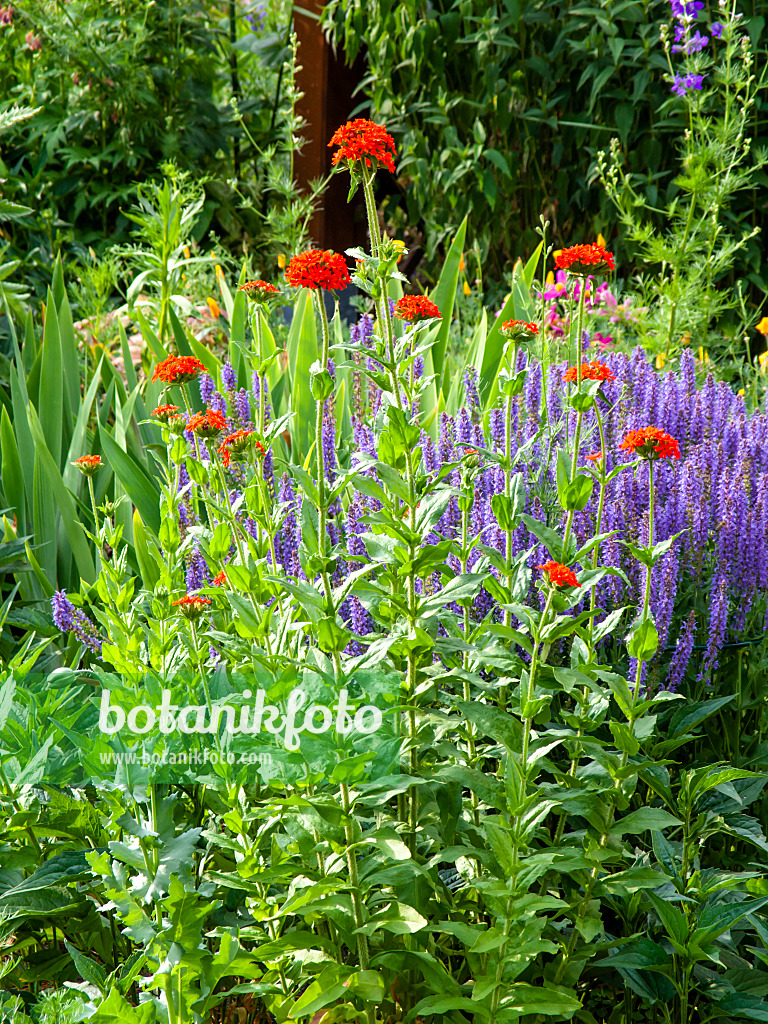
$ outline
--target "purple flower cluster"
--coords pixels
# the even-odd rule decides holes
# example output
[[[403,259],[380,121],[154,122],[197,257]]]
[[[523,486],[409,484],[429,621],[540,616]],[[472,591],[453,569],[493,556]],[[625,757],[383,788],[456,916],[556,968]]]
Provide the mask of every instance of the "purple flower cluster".
[[[601,387],[610,407],[603,415],[607,469],[634,460],[618,448],[627,431],[654,424],[678,439],[683,458],[657,463],[654,478],[655,507],[654,538],[656,542],[686,530],[652,571],[651,604],[660,639],[659,653],[648,671],[653,683],[676,687],[685,674],[697,635],[708,642],[700,673],[706,677],[717,665],[718,655],[730,632],[743,630],[749,614],[757,614],[768,591],[768,415],[746,415],[742,399],[710,375],[702,388],[696,388],[694,355],[685,351],[679,372],[659,375],[639,347],[631,356],[611,353],[604,358],[618,379]],[[523,394],[512,402],[513,452],[539,434],[546,405],[553,435],[540,437],[527,455],[527,513],[545,522],[555,488],[556,451],[573,435],[576,414],[565,406],[562,379],[567,364],[551,365],[544,392],[540,365],[530,365]],[[600,563],[621,569],[629,581],[609,574],[596,585],[597,606],[606,612],[640,602],[646,572],[619,541],[648,542],[649,483],[646,464],[619,474],[608,486],[600,532],[617,531],[601,545]],[[447,463],[460,461],[466,446],[504,452],[504,413],[494,408],[481,424],[474,375],[470,370],[464,380],[466,404],[455,417],[441,414],[436,438],[421,434],[426,471],[434,473]],[[476,475],[471,531],[482,535],[482,543],[503,553],[507,540],[491,511],[491,499],[504,490],[504,472],[489,462]],[[353,495],[340,529],[340,541],[352,562],[340,560],[334,583],[356,569],[367,556],[359,534],[365,532],[364,517],[378,508],[374,499],[359,493]],[[533,570],[551,556],[522,524],[512,535],[513,556],[528,551],[527,565]],[[297,507],[277,543],[278,557],[288,573],[296,570]],[[573,532],[581,544],[595,533],[598,487],[583,511],[574,515]],[[453,498],[427,543],[460,535],[461,515]],[[594,465],[585,458],[600,447],[593,411],[583,417],[581,463],[585,470]],[[360,637],[373,628],[369,615],[354,597],[346,605],[349,626]],[[356,451],[374,454],[373,430],[357,418],[352,426]],[[484,591],[475,601],[474,617],[480,619],[495,607]],[[532,572],[529,601],[541,601]],[[709,595],[707,614],[695,600],[697,593]],[[428,589],[439,587],[439,576],[421,582]],[[449,480],[456,487],[460,481],[460,470],[455,468]],[[477,550],[470,559],[470,571],[482,556]],[[448,563],[459,572],[458,560],[449,555]],[[562,529],[562,522],[553,519],[548,525]]]
[[[703,50],[709,42],[709,37],[692,26],[705,6],[702,0],[670,0],[672,14],[675,22],[674,29],[674,41],[671,47],[671,52],[690,56]],[[683,74],[674,73],[671,90],[673,94],[684,96],[690,90],[700,91],[703,87],[703,81],[706,75],[688,72]],[[711,35],[718,39],[722,36],[723,26],[717,22],[710,27]]]
[[[54,623],[61,632],[74,632],[79,641],[87,645],[93,653],[101,655],[103,639],[99,635],[97,627],[85,614],[81,609],[77,609],[68,599],[65,591],[61,590],[54,593],[51,599]]]

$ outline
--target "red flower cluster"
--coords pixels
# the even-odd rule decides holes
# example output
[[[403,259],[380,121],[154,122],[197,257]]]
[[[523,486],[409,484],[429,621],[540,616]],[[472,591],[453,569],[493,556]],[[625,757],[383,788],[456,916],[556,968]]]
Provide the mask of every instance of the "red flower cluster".
[[[615,375],[607,365],[597,360],[590,362],[583,362],[581,365],[581,375],[583,380],[602,381],[611,381],[616,379]],[[578,378],[577,367],[570,367],[563,376],[563,382],[576,382]]]
[[[260,280],[246,282],[237,289],[244,292],[249,300],[256,302],[262,302],[274,295],[279,294],[279,289],[273,284]]]
[[[215,577],[213,581],[213,585],[218,587],[227,584],[227,579],[225,571],[220,571]]]
[[[321,288],[329,290],[346,288],[350,281],[350,277],[346,262],[342,255],[329,250],[311,249],[293,257],[285,271],[286,278],[292,286],[313,289]]]
[[[227,427],[226,421],[222,413],[216,410],[209,409],[204,413],[199,413],[192,416],[187,426],[188,430],[200,437],[209,439],[214,437]]]
[[[537,324],[514,319],[510,319],[502,323],[500,330],[501,334],[506,338],[513,339],[519,342],[532,340],[533,337],[538,335],[539,331]]]
[[[181,357],[171,355],[157,365],[152,377],[152,381],[161,380],[167,383],[180,385],[189,382],[200,372],[205,370],[205,366],[197,359],[193,357]]]
[[[232,455],[236,456],[236,461],[247,451],[251,443],[250,439],[254,432],[249,430],[240,429],[234,433],[226,436],[217,451],[222,458],[223,467],[229,467]],[[264,457],[266,454],[264,447],[257,439],[254,443],[258,457]]]
[[[648,460],[655,460],[665,458],[681,458],[678,441],[661,429],[651,426],[629,432],[619,447]]]
[[[602,246],[596,243],[589,244],[579,244],[563,249],[555,258],[556,267],[578,276],[603,275],[615,269],[614,257]]]
[[[100,455],[84,455],[73,461],[73,464],[87,477],[93,477],[102,465],[102,461]]]
[[[563,564],[554,561],[550,561],[545,564],[537,567],[545,573],[553,586],[564,586],[581,587],[573,571]]]
[[[595,461],[595,462],[599,461],[603,458],[603,454],[601,451],[599,452],[587,455],[586,458],[591,461]]]
[[[438,306],[425,295],[408,295],[397,301],[394,307],[394,315],[403,320],[411,322],[417,322],[430,319],[441,319]]]
[[[159,419],[163,422],[167,422],[178,410],[177,406],[170,404],[165,404],[157,407],[151,413],[152,416]]]
[[[211,605],[211,600],[198,595],[193,595],[187,594],[179,600],[172,602],[173,606],[179,606],[182,614],[188,619],[193,620],[198,618],[207,606]]]
[[[356,119],[345,124],[336,130],[327,146],[339,146],[338,151],[332,156],[332,165],[336,166],[341,160],[353,165],[358,161],[364,161],[367,167],[379,168],[383,166],[394,175],[395,169],[393,158],[396,154],[394,141],[384,128],[367,119]]]

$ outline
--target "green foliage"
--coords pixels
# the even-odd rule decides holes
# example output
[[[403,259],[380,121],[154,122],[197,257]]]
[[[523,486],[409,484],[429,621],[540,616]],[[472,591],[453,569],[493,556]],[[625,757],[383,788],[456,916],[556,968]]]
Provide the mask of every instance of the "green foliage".
[[[670,10],[666,0],[637,4],[601,0],[590,5],[561,0],[522,0],[512,3],[475,3],[470,0],[446,0],[425,6],[413,0],[395,5],[384,0],[331,0],[323,9],[323,26],[350,61],[361,51],[367,55],[369,72],[362,84],[363,110],[393,133],[399,151],[397,187],[384,209],[397,237],[408,227],[422,233],[429,258],[451,238],[468,213],[468,239],[479,246],[487,297],[497,300],[504,271],[519,253],[531,253],[536,245],[535,229],[542,211],[550,221],[557,247],[591,239],[602,231],[621,263],[635,253],[613,227],[614,213],[609,197],[594,187],[595,157],[613,135],[635,191],[646,202],[648,221],[656,234],[666,221],[662,206],[678,193],[676,146],[687,124],[682,102],[669,102],[668,66],[659,31],[669,26]],[[761,216],[762,202],[756,190],[736,197],[731,208],[732,223],[748,233]],[[759,289],[766,287],[758,247],[754,242],[734,260],[730,280],[752,273]],[[764,18],[747,3],[746,23],[753,47],[760,47],[757,65],[765,63]],[[757,98],[750,114],[750,134],[759,142],[765,141],[765,98]],[[753,182],[764,186],[764,175]]]

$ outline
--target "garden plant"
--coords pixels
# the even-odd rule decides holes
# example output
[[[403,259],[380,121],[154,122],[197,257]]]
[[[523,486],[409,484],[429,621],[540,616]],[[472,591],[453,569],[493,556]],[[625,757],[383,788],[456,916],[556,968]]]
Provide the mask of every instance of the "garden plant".
[[[182,275],[200,265],[183,251],[198,197],[169,181],[141,191],[146,243],[132,258],[148,300],[131,308],[143,342],[140,362],[119,322],[120,372],[105,349],[79,350],[62,262],[54,264],[42,333],[29,314],[18,331],[7,307],[11,353],[0,393],[0,1023],[249,1024],[273,1022],[416,1024],[701,1024],[768,1020],[768,950],[766,693],[768,676],[768,423],[763,382],[741,395],[712,374],[702,345],[634,345],[650,292],[621,297],[617,261],[603,238],[577,236],[557,250],[545,216],[529,259],[516,261],[500,311],[481,311],[464,346],[454,345],[468,222],[458,224],[430,294],[404,293],[403,244],[380,231],[376,178],[397,172],[398,147],[383,125],[358,117],[339,127],[328,142],[335,172],[364,194],[370,245],[343,253],[297,245],[277,280],[217,274],[227,343],[207,345],[186,326]],[[680,268],[657,286],[682,332],[686,327]],[[354,284],[362,297],[356,323],[343,324],[338,299]]]

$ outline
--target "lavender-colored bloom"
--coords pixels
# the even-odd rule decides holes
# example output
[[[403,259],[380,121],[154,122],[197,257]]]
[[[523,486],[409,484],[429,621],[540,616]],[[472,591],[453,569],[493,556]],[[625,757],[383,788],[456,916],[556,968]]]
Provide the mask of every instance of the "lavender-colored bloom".
[[[681,52],[690,55],[705,48],[709,40],[707,35],[702,35],[697,29],[692,36],[686,40],[684,32],[676,44],[671,47],[672,52]],[[695,87],[700,89],[700,85]]]
[[[262,380],[255,371],[252,377],[252,391],[254,402],[254,410],[261,408],[259,403],[262,383]],[[269,399],[269,385],[265,378],[263,382],[265,391],[265,423],[268,423],[271,417],[271,407]]]
[[[264,28],[267,12],[265,3],[261,2],[257,2],[254,6],[251,11],[245,14],[245,18],[249,23],[251,27],[251,31],[258,34],[262,32]]]
[[[718,39],[721,38],[723,31],[724,27],[721,23],[716,23],[711,26],[710,30],[713,37]]]
[[[671,692],[677,692],[679,686],[682,681],[693,651],[696,631],[696,613],[692,611],[679,638],[667,672],[666,687]]]
[[[236,376],[232,365],[228,360],[222,367],[221,374],[222,386],[228,391],[235,391],[237,384]]]
[[[187,566],[185,575],[187,592],[189,593],[197,590],[211,581],[212,577],[209,568],[205,559],[201,553],[198,546],[195,545],[189,559]]]
[[[671,91],[677,95],[681,96],[685,95],[688,90],[701,90],[703,87],[703,80],[706,75],[694,74],[686,74],[684,77],[677,73],[674,77],[673,85]]]
[[[236,418],[243,429],[250,423],[251,415],[250,403],[248,393],[245,389],[240,389],[235,397],[235,406]]]
[[[74,632],[78,640],[86,645],[93,653],[101,655],[102,647],[102,639],[99,635],[97,626],[89,619],[81,609],[77,609],[68,599],[65,591],[62,590],[54,593],[51,599],[54,623],[63,632]]]
[[[68,599],[64,590],[54,592],[54,594],[51,599],[54,623],[61,632],[66,632],[74,629],[75,623],[74,615],[75,613],[75,607]]]
[[[205,373],[200,376],[199,381],[199,388],[201,400],[204,405],[208,406],[216,389],[214,380],[209,374]]]
[[[480,407],[480,399],[478,389],[478,376],[477,371],[474,366],[468,366],[465,370],[463,377],[463,383],[465,400],[470,410]]]
[[[369,347],[369,344],[373,336],[374,322],[372,314],[368,313],[363,313],[357,323],[350,326],[350,338],[353,344]]]

